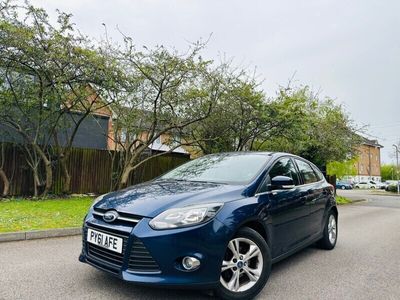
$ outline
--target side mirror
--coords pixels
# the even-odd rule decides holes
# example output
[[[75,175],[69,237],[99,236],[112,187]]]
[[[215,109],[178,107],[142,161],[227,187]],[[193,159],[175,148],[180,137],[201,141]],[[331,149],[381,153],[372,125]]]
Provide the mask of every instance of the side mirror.
[[[293,179],[289,177],[285,176],[276,176],[271,179],[271,190],[278,190],[287,189],[291,189],[295,187]]]

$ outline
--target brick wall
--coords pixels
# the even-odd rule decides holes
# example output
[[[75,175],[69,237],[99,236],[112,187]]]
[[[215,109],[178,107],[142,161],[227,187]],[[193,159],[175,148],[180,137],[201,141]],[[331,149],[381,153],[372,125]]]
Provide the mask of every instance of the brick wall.
[[[380,148],[372,145],[364,144],[359,147],[359,159],[355,166],[358,175],[363,176],[375,176],[373,177],[381,176],[381,165]]]

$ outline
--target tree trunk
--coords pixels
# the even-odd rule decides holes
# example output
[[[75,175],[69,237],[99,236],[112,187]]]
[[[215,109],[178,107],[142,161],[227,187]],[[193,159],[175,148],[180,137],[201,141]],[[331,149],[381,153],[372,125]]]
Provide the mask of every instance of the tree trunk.
[[[52,176],[53,178],[51,163],[46,157],[45,163],[46,177],[46,181],[45,188],[41,196],[44,197],[48,194],[51,189],[52,185],[52,180],[53,182]]]
[[[120,182],[119,183],[118,189],[122,189],[126,187],[127,187],[128,183],[129,177],[131,173],[134,169],[129,164],[127,167],[126,165],[122,173]]]
[[[51,163],[51,160],[49,160],[44,151],[36,144],[32,144],[32,145],[42,159],[45,165],[46,177],[46,181],[45,188],[41,196],[44,197],[46,196],[51,189],[53,181],[53,175]]]
[[[38,190],[39,185],[40,187],[40,181],[37,168],[35,169],[33,169],[33,178],[34,194],[34,198],[37,198],[39,193]]]
[[[2,196],[5,197],[7,196],[9,192],[10,184],[8,179],[3,169],[0,168],[0,178],[2,179],[4,187],[3,189]]]
[[[114,178],[113,176],[114,172],[114,168],[115,154],[111,153],[110,156],[111,156],[110,173],[110,182],[109,191],[110,193],[113,189],[115,185],[114,182]]]
[[[118,189],[122,189],[127,187],[129,179],[129,177],[132,171],[135,170],[135,165],[136,165],[138,161],[140,156],[147,147],[146,145],[141,145],[131,157],[129,152],[128,154],[127,152],[128,156],[125,160],[125,161],[122,172],[118,187]]]
[[[61,169],[62,169],[63,183],[63,193],[66,194],[70,194],[71,192],[71,176],[68,169],[67,164],[67,158],[64,156],[59,160]]]

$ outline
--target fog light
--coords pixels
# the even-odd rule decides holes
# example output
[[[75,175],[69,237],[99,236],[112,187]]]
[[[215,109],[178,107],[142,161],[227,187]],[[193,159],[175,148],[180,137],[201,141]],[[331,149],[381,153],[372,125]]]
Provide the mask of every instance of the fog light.
[[[187,270],[192,270],[197,269],[200,265],[200,261],[196,258],[187,256],[183,258],[182,263],[183,267]]]

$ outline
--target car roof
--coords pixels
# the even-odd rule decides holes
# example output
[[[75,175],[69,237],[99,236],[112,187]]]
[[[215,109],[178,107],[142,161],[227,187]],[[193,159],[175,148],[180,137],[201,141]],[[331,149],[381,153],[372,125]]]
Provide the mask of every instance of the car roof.
[[[221,154],[228,155],[245,155],[254,154],[271,155],[275,153],[276,152],[259,151],[232,151],[230,152],[224,152],[209,154],[212,155],[223,155]]]
[[[290,156],[292,157],[301,159],[305,160],[309,161],[308,160],[304,158],[290,153],[282,152],[261,151],[260,151],[234,151],[230,152],[224,152],[208,154],[209,155],[217,156],[220,155],[233,155],[231,156],[238,155],[263,155],[277,158],[283,156]]]
[[[289,153],[283,152],[278,152],[258,151],[237,151],[235,152],[225,152],[209,154],[208,155],[216,156],[223,155],[235,156],[238,155],[261,155],[268,156],[272,158],[278,158],[284,156],[289,156],[291,157],[300,159],[309,162],[315,166],[317,166],[305,158]]]

